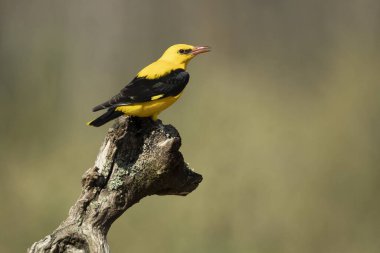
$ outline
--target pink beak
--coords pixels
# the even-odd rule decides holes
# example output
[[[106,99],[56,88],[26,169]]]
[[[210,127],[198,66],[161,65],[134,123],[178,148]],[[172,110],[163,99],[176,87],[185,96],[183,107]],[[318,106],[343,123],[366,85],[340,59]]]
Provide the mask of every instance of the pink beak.
[[[191,53],[194,55],[196,55],[207,52],[211,51],[211,48],[208,46],[196,46],[192,51]]]

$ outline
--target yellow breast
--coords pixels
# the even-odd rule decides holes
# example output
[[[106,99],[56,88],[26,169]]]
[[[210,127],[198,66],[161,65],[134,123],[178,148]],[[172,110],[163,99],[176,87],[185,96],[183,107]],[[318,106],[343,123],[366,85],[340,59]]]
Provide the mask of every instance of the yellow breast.
[[[120,111],[127,115],[141,117],[152,117],[156,120],[157,115],[178,100],[178,99],[181,95],[181,93],[176,96],[165,97],[165,98],[153,100],[148,102],[137,103],[129,105],[121,106],[117,107],[114,111]]]

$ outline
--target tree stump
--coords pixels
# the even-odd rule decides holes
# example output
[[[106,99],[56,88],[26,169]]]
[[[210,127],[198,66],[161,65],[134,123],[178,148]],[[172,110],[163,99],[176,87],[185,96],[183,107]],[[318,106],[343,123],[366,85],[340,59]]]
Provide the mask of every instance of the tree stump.
[[[177,130],[172,125],[163,125],[160,120],[154,122],[149,118],[120,117],[109,130],[101,147],[94,166],[86,171],[82,178],[82,191],[80,197],[71,208],[67,219],[52,233],[39,241],[34,243],[28,251],[29,253],[42,252],[91,252],[102,253],[109,252],[109,246],[106,239],[107,233],[113,222],[129,208],[143,198],[150,195],[179,195],[184,196],[196,189],[198,185],[202,180],[202,176],[196,173],[185,163],[182,155],[179,151],[181,144],[181,139]]]

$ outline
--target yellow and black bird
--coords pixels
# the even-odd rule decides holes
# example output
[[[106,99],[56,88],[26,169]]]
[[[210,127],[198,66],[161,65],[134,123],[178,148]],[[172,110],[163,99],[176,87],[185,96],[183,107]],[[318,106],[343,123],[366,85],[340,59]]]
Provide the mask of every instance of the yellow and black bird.
[[[141,117],[150,117],[156,121],[158,114],[174,103],[181,95],[189,80],[189,74],[186,70],[188,62],[197,55],[203,53],[210,51],[210,47],[204,46],[195,46],[184,44],[177,44],[168,48],[159,59],[141,70],[133,80],[128,84],[116,95],[109,100],[93,108],[93,112],[104,109],[108,110],[99,117],[87,124],[98,127],[124,114],[127,115]]]

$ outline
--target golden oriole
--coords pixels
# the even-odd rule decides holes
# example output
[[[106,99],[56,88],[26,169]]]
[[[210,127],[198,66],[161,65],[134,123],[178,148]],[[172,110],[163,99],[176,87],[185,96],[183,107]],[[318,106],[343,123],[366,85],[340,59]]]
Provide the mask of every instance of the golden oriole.
[[[124,114],[127,115],[141,117],[152,117],[153,120],[157,120],[158,114],[174,103],[181,95],[189,80],[189,73],[185,71],[189,61],[197,55],[203,53],[210,51],[210,47],[204,46],[195,46],[183,44],[179,44],[169,47],[159,59],[141,70],[133,80],[128,84],[116,95],[109,100],[93,108],[93,112],[104,109],[108,110],[99,117],[87,124],[93,126],[98,127]]]

